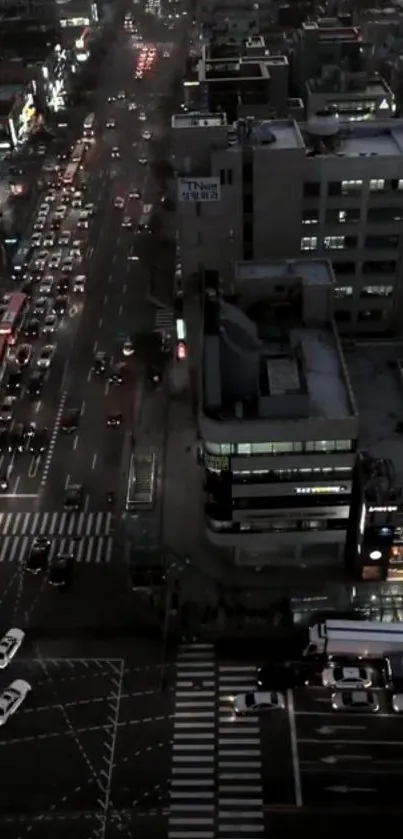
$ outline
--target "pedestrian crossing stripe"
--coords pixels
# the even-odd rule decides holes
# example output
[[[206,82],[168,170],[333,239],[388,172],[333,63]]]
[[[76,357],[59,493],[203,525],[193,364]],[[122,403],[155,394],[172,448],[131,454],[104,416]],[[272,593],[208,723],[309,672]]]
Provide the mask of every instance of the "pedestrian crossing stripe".
[[[13,513],[0,513],[0,536],[42,536],[46,537],[69,536],[89,537],[94,536],[107,536],[113,529],[113,514],[109,512],[88,513],[72,512],[32,512],[26,513],[17,512]]]
[[[77,563],[86,564],[108,564],[112,561],[113,541],[113,536],[97,537],[92,536],[79,539],[60,538],[53,540],[50,545],[49,556],[49,562],[57,553],[71,553]],[[27,561],[32,543],[32,537],[28,536],[15,537],[11,536],[0,537],[0,563],[13,563],[22,565]]]

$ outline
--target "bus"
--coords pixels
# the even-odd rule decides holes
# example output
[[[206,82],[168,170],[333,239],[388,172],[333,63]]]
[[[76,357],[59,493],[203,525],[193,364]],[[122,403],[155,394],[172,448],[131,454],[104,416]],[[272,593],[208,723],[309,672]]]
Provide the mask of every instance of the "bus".
[[[303,655],[320,656],[331,660],[334,656],[344,657],[381,659],[394,652],[403,652],[403,623],[374,621],[358,621],[329,620],[309,627],[309,644]]]
[[[140,218],[137,227],[137,233],[150,233],[152,229],[151,227],[151,223],[153,212],[153,204],[144,204],[142,210]]]
[[[8,344],[14,344],[17,338],[19,330],[22,326],[27,309],[28,303],[28,299],[26,295],[22,293],[14,293],[10,295],[8,302],[5,305],[0,313],[0,337],[4,337]]]
[[[72,186],[76,178],[79,168],[79,162],[74,162],[76,163],[71,163],[67,166],[63,176],[63,181],[65,185]]]
[[[84,143],[80,142],[78,142],[73,149],[71,157],[71,162],[78,163],[79,165],[82,161],[86,151]]]
[[[17,275],[21,274],[29,265],[31,258],[33,250],[32,246],[25,241],[18,249],[12,261],[12,272]]]
[[[87,116],[84,122],[83,129],[83,139],[87,142],[93,143],[95,140],[95,132],[94,128],[95,122],[95,114],[91,114]]]
[[[0,337],[0,381],[2,380],[4,373],[6,365],[9,345],[5,337]]]

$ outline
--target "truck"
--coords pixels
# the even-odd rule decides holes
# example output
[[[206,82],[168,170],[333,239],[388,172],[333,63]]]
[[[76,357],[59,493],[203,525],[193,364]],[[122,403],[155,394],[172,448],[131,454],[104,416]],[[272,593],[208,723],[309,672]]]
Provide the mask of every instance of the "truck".
[[[309,627],[309,642],[303,654],[307,657],[311,656],[329,660],[335,657],[351,657],[357,659],[382,659],[393,653],[403,652],[403,623],[393,622],[369,621],[327,620]]]

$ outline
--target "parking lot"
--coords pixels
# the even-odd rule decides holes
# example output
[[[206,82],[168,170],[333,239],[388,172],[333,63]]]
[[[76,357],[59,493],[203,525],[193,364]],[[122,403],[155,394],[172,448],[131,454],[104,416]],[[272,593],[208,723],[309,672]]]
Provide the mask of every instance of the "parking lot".
[[[330,706],[330,691],[320,687],[307,687],[287,692],[287,710],[280,720],[277,715],[275,720],[267,714],[261,721],[265,801],[267,805],[280,804],[311,808],[358,807],[398,806],[403,772],[403,717],[392,713],[383,689],[376,689],[380,707],[379,713],[343,712],[333,711]]]
[[[31,659],[18,658],[8,670],[2,674],[0,684],[3,690],[13,679],[26,679],[33,689],[25,702],[0,731],[0,751],[3,768],[0,820],[2,835],[16,835],[11,830],[13,824],[23,820],[27,825],[49,820],[51,816],[61,821],[73,812],[92,819],[94,812],[101,813],[107,795],[112,771],[113,745],[117,729],[123,669],[123,662],[117,659]]]

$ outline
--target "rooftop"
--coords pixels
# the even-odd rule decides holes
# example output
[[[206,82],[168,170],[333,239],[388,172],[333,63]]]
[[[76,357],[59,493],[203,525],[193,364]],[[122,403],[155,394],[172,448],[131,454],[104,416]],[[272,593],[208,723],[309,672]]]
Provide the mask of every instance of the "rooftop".
[[[10,85],[0,85],[0,101],[3,102],[8,102],[8,101],[12,102],[16,95],[17,95],[22,91],[24,86],[20,84]]]
[[[403,342],[398,342],[384,346],[379,342],[366,342],[353,349],[345,349],[345,358],[356,400],[359,416],[360,430],[359,437],[360,447],[375,458],[383,458],[392,460],[395,474],[395,485],[403,488],[403,435],[396,430],[398,423],[403,421],[403,378],[399,361],[403,358]]]
[[[200,112],[187,112],[173,115],[171,121],[172,128],[214,128],[227,125],[226,115],[221,113],[219,114],[215,114]]]
[[[354,401],[333,321],[326,321],[329,300],[334,280],[330,264],[324,260],[304,261],[270,262],[253,265],[242,263],[237,264],[235,283],[236,293],[231,299],[215,298],[206,300],[204,347],[203,353],[204,398],[205,414],[217,419],[294,420],[312,418],[335,420],[356,417]]]
[[[239,59],[218,60],[216,61],[200,62],[199,67],[199,81],[203,80],[212,81],[218,79],[233,79],[250,78],[248,79],[261,78],[265,72],[265,65],[255,60],[237,58]]]
[[[371,77],[363,73],[350,74],[337,71],[330,74],[325,73],[319,78],[312,78],[307,80],[307,92],[313,94],[330,94],[340,96],[360,97],[365,98],[383,97],[391,95],[391,90],[383,78],[379,76]]]

